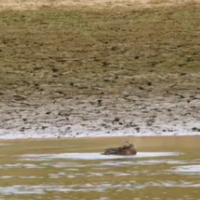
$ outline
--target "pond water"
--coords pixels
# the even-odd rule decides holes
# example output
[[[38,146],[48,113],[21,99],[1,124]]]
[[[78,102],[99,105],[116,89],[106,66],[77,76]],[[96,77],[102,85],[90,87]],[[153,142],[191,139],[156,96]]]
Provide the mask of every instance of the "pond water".
[[[196,141],[200,138],[189,139],[185,138],[184,140],[180,137],[175,138],[171,137],[171,139],[156,138],[150,138],[134,139],[137,145],[139,151],[137,156],[105,156],[100,154],[105,147],[121,145],[122,138],[71,139],[53,140],[30,140],[0,141],[0,199],[27,200],[42,199],[61,200],[65,199],[74,200],[147,200],[200,200],[200,155],[198,143]],[[157,142],[150,142],[157,140]]]

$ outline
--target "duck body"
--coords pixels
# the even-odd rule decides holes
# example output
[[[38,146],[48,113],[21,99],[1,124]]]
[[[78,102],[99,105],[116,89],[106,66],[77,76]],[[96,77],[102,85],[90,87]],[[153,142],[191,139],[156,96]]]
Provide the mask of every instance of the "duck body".
[[[105,150],[102,154],[103,155],[125,155],[123,156],[132,155],[136,155],[137,153],[137,151],[134,145],[135,144],[128,143],[130,142],[125,142],[125,144],[123,146],[119,147],[109,148]]]

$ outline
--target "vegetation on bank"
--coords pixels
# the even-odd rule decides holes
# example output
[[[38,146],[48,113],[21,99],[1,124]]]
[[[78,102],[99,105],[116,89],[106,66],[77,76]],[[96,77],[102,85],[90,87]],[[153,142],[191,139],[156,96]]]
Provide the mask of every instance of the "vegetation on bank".
[[[35,11],[8,11],[0,13],[0,87],[1,91],[0,95],[7,95],[6,89],[13,94],[19,94],[23,96],[37,95],[44,91],[50,97],[69,94],[100,94],[104,91],[116,93],[123,91],[126,87],[131,85],[132,89],[143,81],[150,86],[152,81],[156,79],[158,74],[176,73],[184,75],[190,72],[199,72],[200,54],[200,5],[185,5],[178,7],[165,7],[153,9],[148,9],[136,10],[132,9],[98,10],[87,9],[79,10],[66,10],[46,9]],[[157,83],[162,82],[173,81],[170,79],[158,79]],[[147,74],[148,78],[137,79],[137,76],[142,76]],[[153,78],[149,82],[149,77]]]

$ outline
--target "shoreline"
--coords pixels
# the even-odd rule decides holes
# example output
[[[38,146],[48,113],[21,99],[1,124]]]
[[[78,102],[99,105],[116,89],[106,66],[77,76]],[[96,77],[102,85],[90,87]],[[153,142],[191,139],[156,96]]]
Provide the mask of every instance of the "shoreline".
[[[183,135],[135,135],[137,136],[129,135],[117,135],[107,136],[103,135],[93,136],[88,136],[70,137],[61,137],[63,138],[55,137],[20,137],[17,138],[13,137],[12,139],[12,137],[4,139],[3,136],[1,139],[0,137],[0,142],[3,141],[22,141],[27,140],[27,141],[31,140],[35,141],[46,140],[61,140],[82,139],[97,139],[108,138],[106,139],[115,138],[150,138],[193,138],[200,137],[200,134],[187,134]]]
[[[162,138],[179,137],[199,137],[200,135],[200,133],[198,132],[182,133],[170,133],[172,132],[166,133],[157,134],[153,133],[135,133],[137,134],[125,133],[124,135],[123,131],[121,131],[117,133],[115,132],[107,134],[97,133],[93,132],[89,133],[83,133],[77,136],[69,135],[62,136],[54,134],[56,133],[50,134],[52,133],[47,134],[35,133],[37,134],[32,133],[28,135],[25,132],[26,136],[22,133],[17,133],[13,131],[11,131],[15,133],[11,133],[9,135],[6,131],[3,135],[3,137],[1,133],[0,137],[0,141],[4,141],[9,140],[7,141],[16,140],[47,140],[52,140],[59,139],[57,140],[68,139],[88,139],[92,138],[96,139],[101,138],[124,138],[128,137],[139,138],[157,138],[164,137]]]
[[[199,118],[199,111],[197,110],[200,105],[199,97],[198,94],[194,96],[190,90],[190,94],[184,93],[184,98],[177,95],[172,95],[168,97],[162,97],[156,96],[150,98],[131,96],[124,98],[123,95],[101,96],[101,105],[98,104],[99,100],[98,96],[76,96],[73,98],[67,99],[63,98],[58,100],[58,102],[50,102],[43,100],[39,101],[32,106],[22,106],[24,103],[2,105],[0,110],[2,114],[0,117],[1,122],[0,139],[35,138],[62,138],[75,137],[79,138],[88,137],[99,137],[132,136],[142,137],[149,136],[169,136],[200,135]],[[43,101],[47,103],[42,104]]]

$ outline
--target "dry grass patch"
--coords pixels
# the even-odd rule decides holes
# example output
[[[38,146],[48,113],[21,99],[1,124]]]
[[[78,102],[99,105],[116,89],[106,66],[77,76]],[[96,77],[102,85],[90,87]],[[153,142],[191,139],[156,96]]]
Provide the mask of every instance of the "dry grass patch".
[[[175,8],[167,8],[147,9],[136,11],[131,9],[127,10],[120,9],[112,11],[108,9],[100,10],[76,10],[72,9],[67,11],[52,9],[46,9],[35,11],[28,11],[18,12],[14,11],[4,12],[0,13],[0,24],[1,28],[0,33],[0,88],[6,92],[1,91],[1,95],[5,95],[9,98],[19,94],[26,97],[33,97],[40,98],[41,93],[50,98],[55,98],[62,95],[87,94],[120,93],[126,88],[130,93],[137,94],[138,85],[147,86],[153,82],[154,87],[170,87],[175,84],[177,90],[184,83],[185,87],[192,88],[196,87],[196,79],[191,79],[183,75],[189,73],[195,73],[199,72],[200,51],[200,42],[199,38],[200,30],[199,20],[200,16],[200,7],[197,5],[189,5]]]

